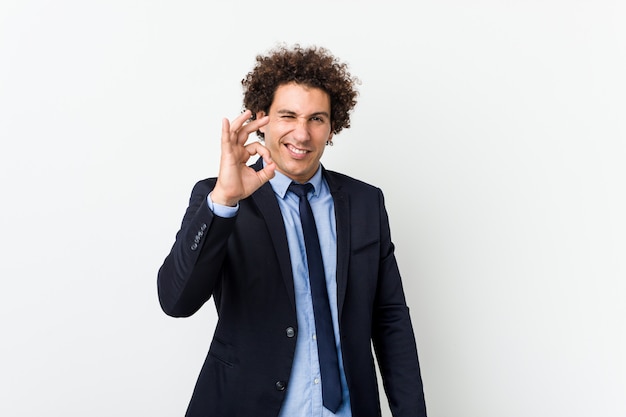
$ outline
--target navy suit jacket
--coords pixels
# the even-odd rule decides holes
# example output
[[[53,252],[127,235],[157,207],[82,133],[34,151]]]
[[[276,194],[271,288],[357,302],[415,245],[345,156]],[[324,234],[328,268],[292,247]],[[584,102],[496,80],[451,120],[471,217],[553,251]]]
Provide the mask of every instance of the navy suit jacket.
[[[216,183],[216,178],[199,181],[195,186],[174,244],[159,271],[158,278],[159,301],[166,314],[177,317],[191,316],[212,296],[219,316],[212,342],[187,410],[187,417],[277,417],[287,389],[298,333],[292,271],[284,223],[273,189],[268,182],[249,197],[241,201],[237,216],[229,219],[216,216],[209,210],[206,199]],[[354,417],[377,417],[381,415],[372,344],[375,351],[393,417],[426,417],[426,412],[415,339],[395,257],[382,192],[377,188],[341,174],[324,170],[323,174],[330,188],[334,201],[337,232],[337,293],[341,346]],[[254,169],[262,167],[260,159]]]

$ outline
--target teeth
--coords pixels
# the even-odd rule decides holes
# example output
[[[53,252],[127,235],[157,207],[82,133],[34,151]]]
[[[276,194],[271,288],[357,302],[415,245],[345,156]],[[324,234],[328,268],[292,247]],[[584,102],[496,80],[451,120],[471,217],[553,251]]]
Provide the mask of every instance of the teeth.
[[[308,152],[306,150],[302,150],[294,147],[292,145],[288,145],[288,147],[290,150],[291,151],[298,154],[304,154]]]

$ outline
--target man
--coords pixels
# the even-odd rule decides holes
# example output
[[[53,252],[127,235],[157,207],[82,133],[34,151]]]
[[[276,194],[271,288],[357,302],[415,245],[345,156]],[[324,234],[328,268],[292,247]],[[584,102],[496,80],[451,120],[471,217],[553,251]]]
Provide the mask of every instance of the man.
[[[173,317],[192,316],[212,295],[219,317],[212,342],[187,411],[189,417],[269,416],[276,417],[343,416],[364,417],[381,415],[372,347],[373,343],[390,407],[395,417],[425,417],[426,413],[415,339],[394,254],[381,190],[320,166],[320,158],[333,136],[349,126],[349,115],[356,103],[356,82],[346,67],[323,48],[295,46],[291,48],[281,47],[257,58],[255,67],[243,81],[245,112],[231,122],[223,119],[219,176],[196,183],[175,242],[158,273],[159,298],[164,311]],[[265,141],[245,144],[254,131]],[[261,156],[253,166],[246,165],[251,156]]]

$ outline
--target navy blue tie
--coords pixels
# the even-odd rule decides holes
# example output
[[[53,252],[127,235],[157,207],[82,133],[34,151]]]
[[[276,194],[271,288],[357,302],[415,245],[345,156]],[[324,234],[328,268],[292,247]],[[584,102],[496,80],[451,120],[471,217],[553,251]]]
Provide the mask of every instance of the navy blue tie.
[[[299,208],[305,243],[316,330],[316,336],[321,375],[323,406],[335,414],[342,402],[342,394],[340,380],[338,359],[331,314],[327,290],[322,256],[314,218],[307,196],[308,192],[313,190],[313,185],[309,183],[304,184],[292,183],[288,189],[299,196]]]

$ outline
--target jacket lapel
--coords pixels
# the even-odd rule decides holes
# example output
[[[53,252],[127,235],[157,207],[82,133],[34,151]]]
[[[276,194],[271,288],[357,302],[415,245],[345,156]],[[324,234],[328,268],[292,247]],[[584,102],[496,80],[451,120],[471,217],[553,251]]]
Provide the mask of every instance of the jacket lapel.
[[[337,292],[338,315],[341,319],[346,292],[348,276],[348,266],[350,250],[350,207],[349,194],[343,191],[332,172],[329,172],[324,169],[323,174],[328,184],[333,198],[336,222],[337,250],[337,263],[336,270]]]
[[[285,228],[281,211],[270,183],[265,183],[262,187],[257,190],[251,197],[257,206],[265,221],[276,253],[283,279],[295,314],[295,296],[290,256]],[[257,162],[251,166],[257,171],[262,168],[262,161],[260,157]]]

